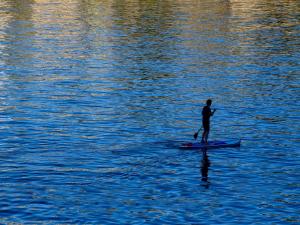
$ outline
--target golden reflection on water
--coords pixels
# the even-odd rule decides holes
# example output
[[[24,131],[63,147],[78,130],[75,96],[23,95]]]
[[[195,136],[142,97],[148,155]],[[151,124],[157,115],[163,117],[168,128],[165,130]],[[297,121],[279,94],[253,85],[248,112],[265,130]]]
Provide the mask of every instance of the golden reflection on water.
[[[12,0],[8,1],[1,1],[0,19],[0,36],[1,40],[5,40],[8,33],[12,36],[12,32],[19,34],[22,28],[27,28],[31,26],[34,28],[35,35],[46,35],[47,38],[52,38],[58,41],[60,38],[69,39],[85,34],[92,34],[96,36],[97,44],[111,41],[110,37],[99,34],[117,26],[131,36],[125,41],[134,41],[135,36],[141,33],[133,31],[137,27],[150,28],[146,31],[156,36],[153,26],[157,26],[160,30],[169,28],[175,25],[180,26],[189,26],[190,31],[197,31],[200,35],[204,33],[210,37],[218,33],[223,34],[229,31],[240,32],[267,26],[286,26],[295,26],[299,21],[295,19],[289,19],[288,15],[296,15],[299,9],[299,1],[289,1],[285,0],[277,1],[264,1],[260,0],[252,1],[240,1],[236,0],[228,1],[144,1],[100,1],[92,0],[88,1],[70,0],[66,1],[44,0],[31,0],[15,1]],[[250,24],[244,24],[250,21],[262,19],[272,16],[276,21],[267,24],[259,22]],[[189,38],[194,34],[185,32],[186,38]],[[31,30],[25,29],[28,35],[34,35]],[[97,26],[97,30],[92,31]],[[16,24],[16,22],[25,24]]]
[[[200,19],[207,20],[218,20],[228,16],[237,17],[240,19],[248,20],[255,16],[259,15],[264,16],[267,11],[279,17],[285,15],[293,15],[297,14],[300,5],[299,1],[291,1],[287,0],[273,1],[256,0],[252,1],[227,0],[221,1],[207,1],[209,0],[195,1],[139,1],[134,0],[126,1],[122,1],[70,0],[59,1],[53,0],[33,0],[13,1],[15,0],[5,1],[1,0],[0,4],[1,8],[0,12],[1,18],[1,29],[7,25],[10,20],[31,20],[33,24],[49,24],[70,23],[75,26],[78,22],[78,20],[82,20],[86,22],[90,25],[104,26],[111,26],[111,22],[116,18],[112,17],[118,15],[117,20],[120,24],[134,24],[141,23],[146,16],[157,15],[155,20],[159,21],[172,14],[176,15],[178,20],[183,14],[188,15],[188,20],[191,20],[191,24]]]
[[[299,22],[296,16],[299,9],[299,2],[283,0],[274,2],[270,1],[211,1],[207,0],[197,1],[114,1],[78,0],[58,1],[34,0],[11,1],[0,1],[0,50],[1,56],[0,65],[12,66],[32,70],[32,64],[39,70],[52,69],[68,70],[77,67],[87,72],[100,73],[107,71],[114,71],[114,66],[124,67],[123,72],[148,74],[149,68],[148,64],[157,65],[158,71],[160,63],[188,64],[191,72],[199,73],[199,68],[203,68],[200,73],[207,74],[217,67],[230,68],[234,58],[229,60],[228,56],[242,57],[246,55],[253,55],[254,60],[258,53],[253,51],[253,47],[258,48],[265,47],[272,53],[287,53],[292,51],[293,45],[288,44],[293,40],[295,28]],[[277,35],[280,39],[281,46],[278,50],[278,42],[265,40],[265,36],[270,38]],[[154,79],[172,75],[167,73],[159,74],[155,71],[156,67],[152,66],[151,71],[158,74]],[[54,74],[52,78],[48,75],[47,80],[65,79]],[[133,88],[134,84],[126,83],[126,88]],[[264,36],[263,32],[270,33]],[[284,29],[277,32],[280,27]],[[119,82],[124,83],[120,77]]]
[[[295,29],[299,22],[296,15],[299,11],[299,1],[280,0],[275,2],[259,0],[255,1],[215,1],[206,0],[198,1],[191,0],[187,1],[180,0],[174,1],[117,1],[77,0],[60,1],[54,0],[30,0],[18,1],[0,1],[0,65],[16,68],[41,71],[54,69],[67,71],[73,68],[77,68],[84,71],[88,74],[100,74],[108,71],[113,72],[116,67],[130,74],[145,74],[144,79],[151,74],[151,79],[159,79],[165,77],[174,77],[172,73],[158,71],[162,62],[167,65],[172,64],[180,65],[188,64],[190,72],[199,73],[199,67],[202,74],[212,74],[216,67],[230,68],[235,59],[227,56],[245,57],[250,55],[259,64],[259,54],[287,54],[293,50],[293,42],[296,38]],[[136,84],[122,80],[122,78],[114,78],[126,88],[132,89]],[[68,75],[58,76],[55,71],[52,77],[48,75],[47,81],[53,80],[68,79]],[[268,52],[252,51],[264,47]],[[281,41],[266,40],[277,36]],[[107,80],[112,78],[102,77],[97,79]],[[245,81],[241,78],[237,83]],[[105,90],[110,87],[101,87]],[[205,82],[210,83],[209,78]]]

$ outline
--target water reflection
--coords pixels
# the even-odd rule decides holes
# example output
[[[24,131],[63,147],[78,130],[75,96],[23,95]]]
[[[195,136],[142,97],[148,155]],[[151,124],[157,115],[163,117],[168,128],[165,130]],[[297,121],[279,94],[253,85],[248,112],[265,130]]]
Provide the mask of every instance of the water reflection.
[[[203,183],[203,185],[205,188],[209,188],[210,182],[208,180],[208,173],[210,165],[211,164],[207,154],[207,149],[203,149],[202,152],[202,158],[200,167],[201,169],[201,177],[202,177],[201,179]]]
[[[173,5],[168,1],[161,2],[143,1],[136,3],[129,1],[124,4],[115,3],[113,7],[113,27],[119,31],[112,38],[113,43],[118,43],[118,46],[113,46],[112,50],[114,55],[115,67],[124,69],[119,72],[125,73],[135,78],[137,82],[129,82],[125,85],[130,89],[138,89],[146,85],[147,80],[154,80],[167,77],[172,76],[170,73],[164,72],[166,63],[170,66],[176,57],[176,53],[174,53],[174,35],[170,35],[170,31],[174,25],[170,22],[174,19]],[[128,4],[134,8],[133,12],[128,10]],[[124,83],[124,79],[120,82]],[[124,67],[124,64],[129,66]],[[156,87],[153,85],[152,89]]]

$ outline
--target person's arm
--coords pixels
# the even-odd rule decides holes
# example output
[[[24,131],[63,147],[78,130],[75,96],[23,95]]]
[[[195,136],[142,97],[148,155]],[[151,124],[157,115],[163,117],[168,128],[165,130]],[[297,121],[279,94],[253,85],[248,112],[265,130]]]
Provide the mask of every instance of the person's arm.
[[[211,114],[211,116],[213,116],[216,110],[215,108]]]

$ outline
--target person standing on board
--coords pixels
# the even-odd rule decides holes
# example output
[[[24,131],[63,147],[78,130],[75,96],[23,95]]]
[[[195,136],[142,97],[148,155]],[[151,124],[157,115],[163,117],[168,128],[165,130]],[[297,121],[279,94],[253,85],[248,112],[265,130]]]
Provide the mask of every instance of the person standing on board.
[[[210,99],[209,98],[206,102],[206,106],[203,107],[202,114],[202,119],[203,131],[201,143],[203,143],[207,144],[208,142],[208,137],[210,129],[210,117],[213,116],[216,110],[215,108],[212,112],[210,107],[212,103],[212,100]]]

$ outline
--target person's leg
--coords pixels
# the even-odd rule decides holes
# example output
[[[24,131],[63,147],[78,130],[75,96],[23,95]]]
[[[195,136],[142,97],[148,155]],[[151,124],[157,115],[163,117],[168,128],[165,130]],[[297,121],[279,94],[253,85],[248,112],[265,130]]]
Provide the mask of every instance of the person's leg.
[[[203,129],[201,143],[204,143],[205,138],[206,134],[206,124],[203,120],[202,123],[202,125]]]
[[[210,130],[206,131],[205,138],[204,137],[204,141],[207,145],[208,142],[208,139],[209,131]]]
[[[201,143],[204,143],[205,141],[206,134],[206,130],[204,129],[202,134],[202,138]]]
[[[206,124],[206,130],[205,128],[206,132],[204,139],[204,141],[207,145],[208,141],[208,137],[210,129],[209,123]]]

